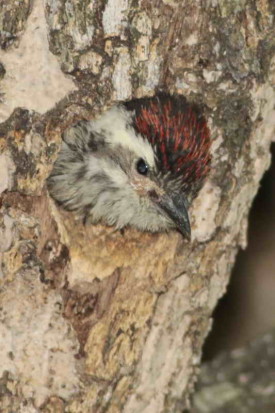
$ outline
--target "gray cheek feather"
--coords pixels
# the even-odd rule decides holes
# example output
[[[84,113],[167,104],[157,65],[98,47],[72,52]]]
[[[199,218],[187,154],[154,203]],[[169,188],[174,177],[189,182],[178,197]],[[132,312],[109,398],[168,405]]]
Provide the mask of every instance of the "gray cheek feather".
[[[98,198],[96,203],[89,212],[89,222],[98,222],[103,221],[109,225],[113,225],[117,228],[121,228],[130,225],[144,231],[156,232],[162,230],[167,230],[173,226],[173,224],[170,220],[159,213],[149,200],[141,198],[140,196],[135,193],[133,189],[129,187],[125,187],[124,189],[117,189],[111,193],[108,191],[104,191]]]

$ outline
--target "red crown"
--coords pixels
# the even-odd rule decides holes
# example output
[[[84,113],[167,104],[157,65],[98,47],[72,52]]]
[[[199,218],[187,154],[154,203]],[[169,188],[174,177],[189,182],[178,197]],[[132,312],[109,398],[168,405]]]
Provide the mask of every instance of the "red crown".
[[[169,171],[176,177],[182,177],[182,184],[184,188],[195,187],[199,187],[210,170],[210,135],[207,123],[202,113],[202,111],[197,105],[190,103],[181,95],[173,96],[162,94],[150,98],[136,99],[125,104],[128,109],[135,111],[134,124],[136,131],[149,141],[155,149],[160,170],[164,172]]]

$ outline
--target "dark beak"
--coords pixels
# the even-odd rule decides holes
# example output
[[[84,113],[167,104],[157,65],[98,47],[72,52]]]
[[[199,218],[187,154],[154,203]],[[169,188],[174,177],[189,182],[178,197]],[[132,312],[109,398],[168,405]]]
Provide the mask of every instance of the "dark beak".
[[[174,223],[176,227],[189,242],[191,239],[191,230],[189,218],[187,208],[187,202],[183,194],[179,194],[171,195],[166,194],[154,199],[154,201],[159,207]]]

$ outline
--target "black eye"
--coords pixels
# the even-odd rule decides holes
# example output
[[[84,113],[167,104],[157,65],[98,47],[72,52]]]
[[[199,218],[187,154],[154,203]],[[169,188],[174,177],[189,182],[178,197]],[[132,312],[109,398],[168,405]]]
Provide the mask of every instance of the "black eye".
[[[146,175],[147,175],[149,167],[148,166],[146,162],[145,162],[142,158],[137,161],[136,168],[139,174]]]

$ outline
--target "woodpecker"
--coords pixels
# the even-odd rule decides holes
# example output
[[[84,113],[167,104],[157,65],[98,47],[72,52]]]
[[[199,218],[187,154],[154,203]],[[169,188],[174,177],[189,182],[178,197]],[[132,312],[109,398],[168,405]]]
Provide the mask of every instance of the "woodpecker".
[[[187,101],[183,95],[171,95],[162,93],[152,97],[136,99],[116,105],[95,120],[89,121],[83,120],[68,128],[63,134],[63,141],[61,149],[47,182],[49,192],[56,202],[65,209],[73,212],[87,223],[101,223],[121,229],[126,226],[132,226],[142,231],[159,232],[177,228],[189,241],[191,236],[188,208],[191,202],[198,192],[210,168],[210,135],[206,120],[200,107]]]

